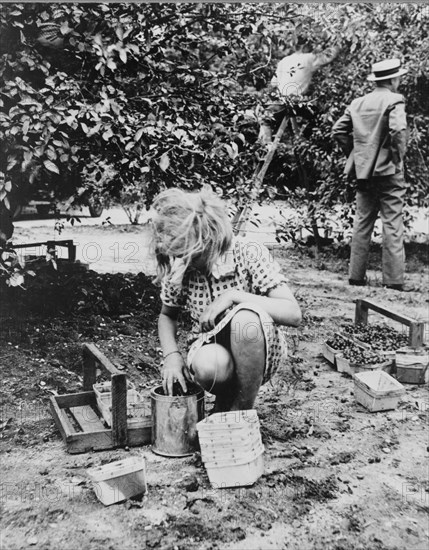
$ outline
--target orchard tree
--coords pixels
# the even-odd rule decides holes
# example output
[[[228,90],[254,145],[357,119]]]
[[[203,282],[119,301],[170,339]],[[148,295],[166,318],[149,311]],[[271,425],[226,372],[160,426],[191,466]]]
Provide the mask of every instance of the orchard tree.
[[[250,185],[249,176],[256,161],[255,148],[256,122],[254,89],[247,92],[243,85],[255,85],[261,77],[258,65],[271,48],[270,25],[280,17],[292,27],[296,18],[295,9],[287,5],[273,6],[202,4],[11,4],[1,10],[2,58],[1,74],[4,84],[2,99],[3,114],[0,123],[2,136],[1,165],[6,168],[0,198],[10,208],[30,194],[31,188],[47,184],[60,196],[82,185],[101,187],[128,206],[148,207],[154,194],[163,186],[199,187],[204,180],[233,198],[242,195]]]
[[[287,138],[281,154],[277,155],[258,198],[279,196],[287,190],[286,198],[298,207],[307,204],[315,221],[338,203],[350,211],[353,197],[352,184],[342,175],[344,160],[329,138],[332,124],[352,98],[366,90],[366,76],[373,61],[398,54],[410,69],[402,87],[407,98],[411,133],[406,176],[411,185],[410,204],[423,204],[426,199],[428,143],[428,99],[427,87],[428,15],[425,7],[417,4],[175,4],[171,3],[55,4],[3,4],[0,14],[2,87],[0,125],[0,202],[10,213],[31,195],[32,189],[47,185],[59,198],[85,186],[120,199],[134,221],[138,221],[139,210],[149,206],[155,193],[167,185],[192,189],[209,182],[220,193],[240,203],[246,200],[251,191],[254,172],[265,150],[257,143],[257,112],[271,100],[266,90],[279,59],[295,50],[298,39],[310,39],[317,50],[340,41],[343,49],[337,61],[319,73],[313,84],[312,98],[319,111],[311,132]],[[297,175],[302,167],[306,174],[305,183]]]

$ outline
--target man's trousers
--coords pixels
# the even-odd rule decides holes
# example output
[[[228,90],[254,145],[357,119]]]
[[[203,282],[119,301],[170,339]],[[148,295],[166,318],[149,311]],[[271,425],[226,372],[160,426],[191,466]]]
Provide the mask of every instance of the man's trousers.
[[[287,116],[301,117],[309,121],[303,130],[304,136],[308,138],[315,123],[315,120],[317,109],[313,104],[311,108],[305,105],[297,105],[293,107],[283,103],[270,103],[265,109],[261,116],[259,117],[260,127],[258,138],[259,141],[264,144],[268,144],[272,142],[272,134],[277,131],[284,117]]]
[[[406,185],[402,172],[391,176],[375,177],[359,186],[356,196],[356,213],[354,221],[349,272],[349,279],[364,282],[372,234],[375,222],[379,212],[382,222],[382,262],[383,284],[387,285],[404,283],[405,259],[403,240],[403,221],[402,212]]]

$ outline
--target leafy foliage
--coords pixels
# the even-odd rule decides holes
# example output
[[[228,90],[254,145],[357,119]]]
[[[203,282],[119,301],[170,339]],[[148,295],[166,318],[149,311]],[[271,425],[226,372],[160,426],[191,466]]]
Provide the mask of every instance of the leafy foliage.
[[[45,315],[49,316],[62,315],[104,315],[112,317],[124,314],[141,314],[145,305],[142,323],[154,322],[158,314],[160,306],[159,290],[153,283],[150,277],[143,274],[100,274],[86,269],[79,264],[69,264],[59,260],[57,269],[42,259],[33,261],[34,277],[26,278],[26,293],[20,288],[16,288],[0,278],[0,291],[2,295],[0,314],[4,316],[10,314],[23,318],[29,315]]]
[[[270,98],[265,91],[279,58],[295,50],[298,39],[311,39],[316,49],[341,41],[343,48],[339,58],[316,76],[312,93],[318,113],[312,129],[288,141],[269,172],[260,199],[287,189],[286,198],[300,204],[303,200],[312,206],[315,217],[340,202],[350,212],[353,195],[351,186],[342,173],[343,159],[330,138],[332,124],[352,98],[366,91],[366,74],[371,63],[381,58],[398,54],[410,69],[402,87],[407,98],[411,132],[407,169],[410,205],[426,203],[428,140],[428,13],[423,5],[345,4],[305,5],[295,4],[132,4],[4,4],[0,13],[2,39],[0,73],[4,84],[1,99],[0,131],[2,139],[0,162],[6,173],[0,192],[3,207],[13,209],[33,188],[47,185],[60,197],[83,185],[120,199],[130,208],[135,200],[140,206],[128,214],[138,223],[139,209],[150,206],[153,196],[164,186],[179,186],[190,190],[208,182],[225,196],[241,203],[250,195],[253,173],[264,151],[257,142],[258,112]],[[299,181],[298,158],[309,176],[306,187]]]
[[[409,72],[401,80],[400,90],[406,98],[409,129],[409,139],[405,176],[409,186],[407,201],[409,206],[428,206],[427,185],[429,170],[425,159],[429,158],[429,93],[429,63],[427,53],[429,46],[429,10],[421,5],[394,5],[372,4],[352,5],[331,4],[326,9],[323,5],[318,12],[309,8],[309,17],[314,23],[313,37],[317,34],[319,24],[325,29],[327,40],[341,40],[342,50],[338,58],[328,67],[316,74],[312,87],[317,115],[310,131],[304,129],[286,156],[281,168],[272,171],[270,184],[283,189],[283,197],[299,210],[306,203],[320,227],[325,227],[326,218],[335,210],[335,218],[342,220],[342,226],[335,228],[341,239],[352,223],[354,204],[354,182],[347,179],[343,172],[345,160],[339,150],[333,145],[330,134],[333,123],[339,118],[352,99],[370,91],[373,87],[366,80],[371,64],[381,59],[397,56],[402,59]],[[308,178],[307,188],[296,181],[296,152],[302,163]],[[302,225],[310,225],[305,215],[300,218]],[[287,236],[288,222],[280,233]],[[406,221],[410,222],[413,216],[406,216]]]
[[[246,76],[246,67],[256,49],[256,42],[249,51],[247,37],[263,28],[267,19],[251,6],[230,9],[226,6],[204,5],[139,5],[131,4],[99,5],[18,4],[6,6],[2,9],[3,50],[2,77],[5,83],[1,126],[5,144],[2,150],[2,165],[7,167],[8,181],[30,184],[46,180],[83,180],[93,183],[101,180],[106,169],[110,169],[112,176],[107,187],[112,194],[119,194],[124,185],[135,185],[141,190],[147,206],[161,184],[194,187],[205,181],[233,188],[244,180],[241,163],[253,157],[245,136],[249,125],[254,136],[255,130],[254,101],[250,94],[244,94],[234,75],[238,72]],[[226,58],[219,68],[213,70],[213,63]]]
[[[5,249],[1,251],[0,260],[0,284],[4,283],[11,287],[21,286],[24,282],[25,266],[24,262],[19,257],[16,252],[12,249],[5,248]]]

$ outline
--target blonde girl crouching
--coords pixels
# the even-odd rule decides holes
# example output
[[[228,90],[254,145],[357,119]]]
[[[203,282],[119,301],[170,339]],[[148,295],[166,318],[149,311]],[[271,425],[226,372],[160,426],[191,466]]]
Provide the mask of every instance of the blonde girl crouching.
[[[153,223],[154,241],[158,267],[158,278],[161,282],[162,309],[158,320],[158,331],[164,359],[162,374],[164,391],[172,396],[174,382],[179,382],[185,392],[187,388],[186,382],[193,380],[209,392],[216,395],[216,411],[252,409],[259,389],[276,372],[286,355],[286,344],[278,325],[297,326],[301,320],[300,308],[287,285],[278,265],[270,255],[266,247],[247,238],[234,237],[231,223],[224,202],[207,187],[199,192],[192,193],[177,189],[167,189],[155,198]],[[177,342],[177,319],[181,308],[188,308],[193,322],[193,327],[189,338],[190,348],[185,362]]]

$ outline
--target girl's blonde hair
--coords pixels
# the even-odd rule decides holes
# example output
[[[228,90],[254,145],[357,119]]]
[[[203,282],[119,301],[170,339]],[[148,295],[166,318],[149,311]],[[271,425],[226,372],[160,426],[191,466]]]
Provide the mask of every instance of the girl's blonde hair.
[[[170,258],[181,257],[187,269],[195,256],[199,256],[203,258],[208,273],[219,257],[227,251],[231,244],[233,233],[227,210],[222,200],[213,192],[209,186],[204,186],[200,192],[187,192],[177,188],[168,189],[160,193],[154,200],[153,207],[155,213],[152,219],[155,251],[158,265],[158,281],[171,270]]]

